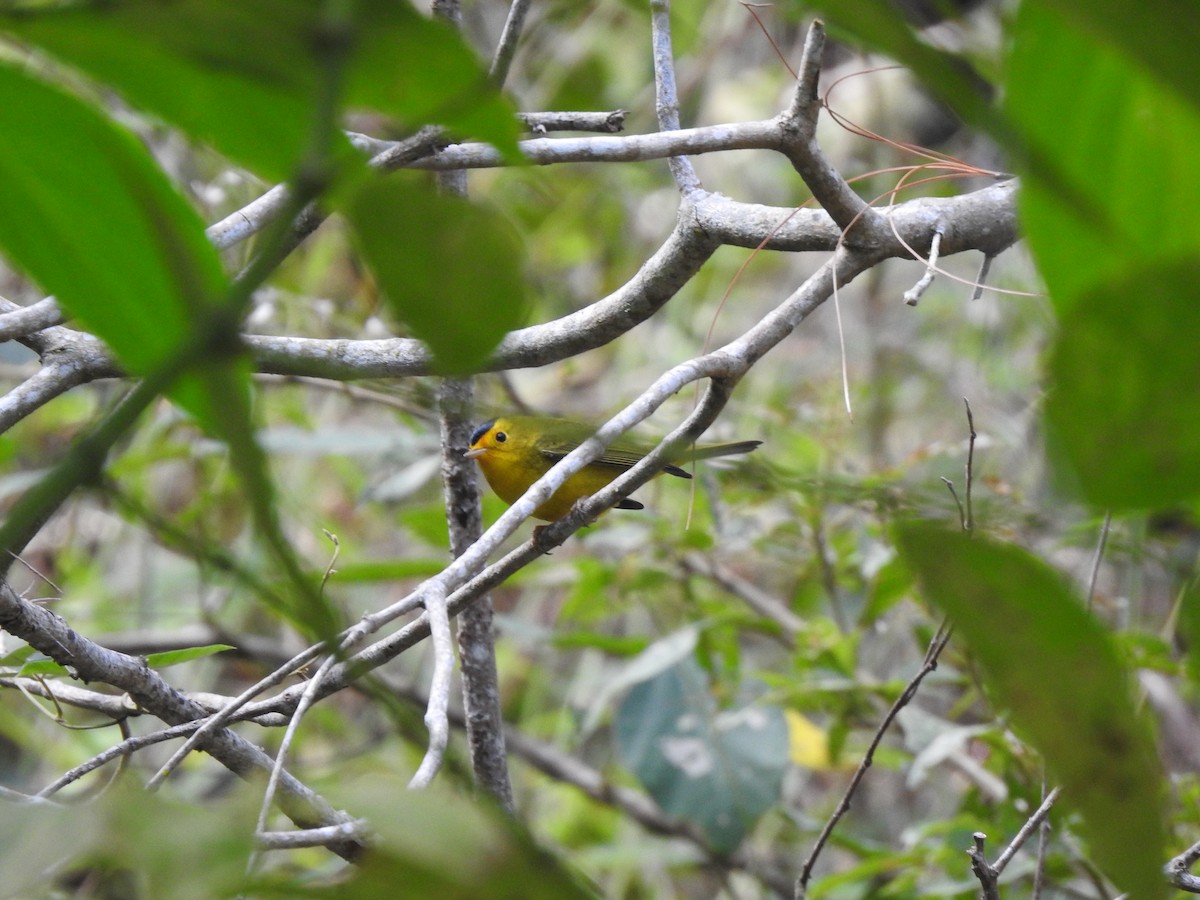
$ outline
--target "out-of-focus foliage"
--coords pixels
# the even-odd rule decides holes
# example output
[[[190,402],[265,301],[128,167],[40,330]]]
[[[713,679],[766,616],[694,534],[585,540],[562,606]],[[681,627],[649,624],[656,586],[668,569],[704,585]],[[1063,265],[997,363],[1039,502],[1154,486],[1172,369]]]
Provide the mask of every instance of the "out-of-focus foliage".
[[[495,591],[504,713],[512,727],[596,768],[612,784],[646,789],[716,849],[774,861],[793,878],[885,712],[917,669],[941,614],[928,609],[913,574],[958,624],[947,653],[888,736],[817,870],[809,897],[974,897],[964,851],[982,830],[993,858],[1039,803],[1046,767],[1067,789],[1043,861],[1048,883],[1076,893],[1093,889],[1093,855],[1121,888],[1148,895],[1151,868],[1200,836],[1195,672],[1196,606],[1197,325],[1188,287],[1195,268],[1196,102],[1179,60],[1194,61],[1195,10],[1180,2],[1146,48],[1156,8],[1125,28],[1127,9],[1057,0],[1004,13],[988,5],[919,37],[885,4],[838,4],[824,85],[832,109],[893,139],[924,139],[933,105],[906,75],[876,70],[854,47],[894,52],[924,77],[959,73],[931,87],[977,124],[988,100],[962,62],[993,82],[1016,153],[961,128],[938,147],[991,170],[1019,163],[1032,263],[1020,247],[995,260],[988,284],[1035,294],[983,294],[941,275],[915,310],[899,300],[924,266],[891,262],[839,292],[852,416],[842,406],[838,323],[831,308],[814,315],[741,384],[713,439],[764,439],[761,450],[726,466],[700,465],[693,486],[665,478],[639,491],[645,512],[614,512]],[[245,391],[244,368],[229,368],[254,407],[195,422],[170,403],[154,404],[121,439],[100,486],[77,495],[33,540],[11,578],[89,637],[136,654],[167,653],[178,686],[235,695],[302,645],[283,617],[299,580],[321,589],[322,610],[348,620],[395,600],[447,559],[431,379],[344,387],[264,378]],[[4,294],[28,303],[50,290],[139,374],[174,359],[205,313],[231,295],[200,230],[262,193],[255,177],[289,177],[316,145],[320,79],[306,43],[321,5],[197,3],[109,4],[51,18],[5,19],[2,27],[39,50],[8,44],[2,121],[0,201]],[[356,875],[317,850],[268,853],[250,883],[243,876],[257,788],[231,788],[207,758],[192,759],[158,796],[122,790],[68,814],[0,801],[0,886],[50,895],[54,881],[84,896],[394,895],[397,884],[445,895],[571,896],[585,880],[605,896],[766,896],[762,883],[744,871],[721,877],[692,841],[661,835],[512,756],[521,833],[468,800],[457,743],[444,779],[453,797],[416,798],[401,789],[425,746],[419,705],[400,698],[428,675],[420,649],[391,664],[387,688],[323,701],[305,718],[291,767],[381,834],[381,852]],[[391,193],[361,196],[348,221],[334,216],[245,303],[249,330],[314,338],[426,337],[448,369],[470,367],[516,322],[543,322],[592,302],[629,279],[673,227],[678,197],[662,162],[492,170],[471,176],[471,194],[509,220],[497,229],[478,208],[466,213],[489,252],[457,254],[461,272],[436,253],[451,222],[401,214]],[[621,341],[547,368],[479,378],[480,419],[523,402],[540,411],[597,419],[636,395],[664,369],[736,334],[776,306],[821,260],[724,249],[658,314]],[[630,109],[630,131],[654,128],[647,9],[642,3],[536,3],[508,88],[520,109]],[[352,17],[384,17],[351,48],[341,104],[411,125],[430,120],[508,146],[508,105],[486,90],[457,38],[389,2],[344,4]],[[739,5],[680,3],[673,16],[685,126],[767,118],[785,104],[796,59],[809,7],[759,12],[771,39]],[[9,689],[0,691],[0,783],[31,793],[120,739],[111,730],[67,730]],[[122,390],[102,381],[57,399],[0,436],[0,502],[9,507]],[[797,204],[808,199],[794,171],[760,152],[697,159],[706,188],[760,203]],[[822,144],[870,198],[897,184],[888,168],[921,160],[822,122]],[[900,557],[893,523],[914,516],[958,521],[968,446],[962,396],[974,409],[973,526],[980,539],[923,540]],[[711,779],[665,777],[651,753],[683,734],[702,734],[731,766],[714,801]],[[233,418],[270,462],[258,478],[225,455]],[[259,538],[267,502],[296,560],[291,581]],[[1135,787],[1130,804],[1146,827],[1114,849],[1117,800],[1116,778]],[[798,714],[824,739],[819,766],[795,766]],[[480,48],[500,31],[489,4],[478,4],[465,23]],[[1027,892],[1035,864],[1032,844],[1006,870],[1006,890]],[[1104,512],[1116,511],[1087,614],[1083,609]],[[465,284],[443,308],[402,285]],[[662,432],[693,404],[690,393],[670,403],[646,428]],[[158,748],[137,753],[125,778],[145,779],[163,759]],[[30,359],[3,346],[0,379],[22,378]],[[4,639],[3,674],[40,665]],[[1155,713],[1162,776],[1134,704]],[[952,257],[941,268],[970,282],[979,259]],[[1082,797],[1079,784],[1099,770],[1113,789]],[[495,260],[513,228],[526,259]],[[336,136],[326,150],[335,171],[349,157]],[[237,651],[192,657],[183,647],[236,646]],[[253,253],[235,249],[223,261],[236,274]],[[153,6],[154,28],[125,27]],[[756,742],[741,719],[765,718]],[[1103,676],[1086,681],[1077,652]],[[72,725],[98,720],[68,709]]]

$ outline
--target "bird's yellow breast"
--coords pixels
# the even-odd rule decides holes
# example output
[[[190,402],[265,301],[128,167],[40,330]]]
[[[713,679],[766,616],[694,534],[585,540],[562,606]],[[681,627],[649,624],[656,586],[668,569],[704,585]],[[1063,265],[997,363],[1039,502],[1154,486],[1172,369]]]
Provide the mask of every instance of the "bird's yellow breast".
[[[547,439],[545,434],[528,426],[520,417],[496,419],[479,427],[473,435],[468,456],[475,459],[493,491],[505,502],[511,504],[520,498],[557,461],[541,445]],[[608,485],[623,471],[620,467],[592,464],[572,476],[545,502],[535,509],[533,516],[546,521],[553,521],[566,515],[578,500],[596,493]]]

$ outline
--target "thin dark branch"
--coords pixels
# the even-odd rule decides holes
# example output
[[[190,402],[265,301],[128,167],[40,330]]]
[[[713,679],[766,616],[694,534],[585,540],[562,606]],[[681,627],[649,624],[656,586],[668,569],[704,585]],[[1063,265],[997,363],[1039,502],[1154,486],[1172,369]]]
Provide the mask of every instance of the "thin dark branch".
[[[965,500],[966,514],[964,524],[964,531],[968,534],[972,534],[974,529],[973,506],[972,508],[974,455],[977,436],[971,408],[968,398],[963,397],[969,429],[969,439],[967,459],[965,467]]]
[[[501,714],[499,681],[495,651],[495,635],[491,597],[485,594],[464,609],[458,617],[458,643],[466,727],[473,772],[478,786],[490,794],[505,808],[512,812],[513,798],[508,768]],[[474,399],[470,380],[444,379],[440,388],[439,405],[441,424],[444,495],[453,556],[461,556],[482,534],[481,497],[472,462],[463,456],[469,445],[471,425],[468,415]]]
[[[856,770],[838,805],[824,826],[812,850],[803,865],[794,887],[794,898],[801,900],[807,896],[807,889],[817,860],[840,820],[850,808],[852,799],[867,771],[873,763],[874,755],[890,725],[900,711],[911,702],[923,680],[937,668],[939,658],[954,630],[943,621],[934,636],[927,650],[922,666],[890,708],[874,734],[862,761]]]
[[[966,529],[966,514],[953,482],[947,478],[941,475],[940,480],[944,483],[956,504],[958,510],[960,522],[960,526],[965,533]]]
[[[1098,577],[1111,525],[1111,511],[1106,511],[1104,520],[1101,528],[1088,582],[1086,596],[1086,604],[1089,611],[1093,605]]]
[[[1061,791],[1061,787],[1056,787],[1047,795],[1037,809],[1027,820],[1004,851],[992,866],[997,876],[1001,874],[1015,855],[1029,838],[1046,820]]]

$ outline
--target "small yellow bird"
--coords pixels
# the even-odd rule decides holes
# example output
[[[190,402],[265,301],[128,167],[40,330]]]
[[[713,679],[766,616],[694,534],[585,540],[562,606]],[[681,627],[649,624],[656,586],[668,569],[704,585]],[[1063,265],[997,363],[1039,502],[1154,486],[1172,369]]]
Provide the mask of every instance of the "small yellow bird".
[[[472,434],[465,456],[477,461],[488,483],[499,497],[510,505],[519,499],[527,489],[556,463],[594,434],[596,429],[588,424],[560,418],[515,415],[496,418],[479,425]],[[552,522],[566,515],[578,499],[595,494],[646,456],[651,449],[623,438],[612,443],[599,458],[568,479],[564,485],[534,511],[534,517]],[[694,446],[675,457],[675,461],[682,462],[750,452],[760,445],[761,441]],[[681,478],[691,478],[691,474],[675,465],[667,465],[661,471]],[[643,504],[626,497],[615,506],[620,509],[643,509]]]

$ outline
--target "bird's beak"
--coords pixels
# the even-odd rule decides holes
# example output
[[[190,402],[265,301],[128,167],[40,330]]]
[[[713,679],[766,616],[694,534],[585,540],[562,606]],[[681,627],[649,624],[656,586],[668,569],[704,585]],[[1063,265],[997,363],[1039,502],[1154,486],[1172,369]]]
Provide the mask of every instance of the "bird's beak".
[[[480,447],[469,449],[462,455],[466,458],[475,459],[480,457],[487,453],[487,448]]]

